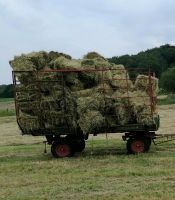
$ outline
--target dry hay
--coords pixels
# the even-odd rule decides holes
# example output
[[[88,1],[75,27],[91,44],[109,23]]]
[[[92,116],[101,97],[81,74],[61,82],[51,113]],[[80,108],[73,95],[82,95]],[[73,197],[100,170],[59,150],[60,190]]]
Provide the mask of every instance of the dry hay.
[[[16,75],[21,84],[27,85],[32,83],[32,82],[36,80],[36,71],[40,69],[41,69],[42,63],[44,68],[45,67],[47,60],[44,56],[46,54],[43,52],[37,52],[39,53],[24,54],[20,56],[15,56],[13,60],[9,62],[12,67],[14,71],[19,71],[19,73],[16,72]],[[25,73],[20,73],[20,71],[25,71]]]
[[[130,110],[130,107],[125,105],[125,103],[124,102],[120,102],[119,104],[119,102],[115,104],[115,111],[116,119],[116,123],[120,125],[124,125],[127,124],[132,123],[133,119],[132,117],[132,113],[128,110]]]
[[[47,96],[49,97],[42,97],[41,102],[40,100],[40,105],[39,106],[41,110],[56,110],[60,109],[60,103],[58,99],[53,99],[53,97],[51,96]]]
[[[96,86],[98,83],[98,75],[95,71],[94,61],[89,59],[84,59],[86,60],[82,60],[81,63],[82,70],[83,71],[79,72],[78,76],[80,81],[84,82],[84,88],[90,88]]]
[[[71,59],[71,60],[62,56],[59,57],[52,62],[50,63],[50,67],[53,69],[60,70],[58,69],[63,70],[74,70],[78,69],[77,70],[81,68],[81,65],[79,61],[74,59]]]
[[[129,77],[128,71],[127,71],[123,65],[117,65],[113,64],[111,68],[112,79],[111,84],[115,89],[120,90],[120,89],[124,92],[128,91],[129,89],[129,91],[133,89],[133,84]]]
[[[113,92],[114,92],[110,85],[105,83],[101,84],[100,84],[95,87],[89,88],[91,89],[78,90],[74,92],[73,90],[72,95],[77,98],[82,97],[89,97],[94,96],[94,94],[100,95],[104,97],[104,95],[112,96]]]
[[[103,56],[96,52],[91,52],[87,53],[86,55],[84,55],[83,59],[89,59],[102,58],[104,60],[106,60]]]
[[[87,69],[88,71],[88,69],[95,70],[95,63],[94,59],[85,59],[81,60],[81,65],[83,69]]]
[[[92,89],[87,89],[75,91],[72,92],[72,94],[75,98],[86,97],[93,95],[95,91],[95,88],[90,88]]]
[[[128,96],[128,93],[124,93],[120,90],[119,92],[118,90],[113,93],[112,98],[114,102],[115,107],[114,108],[114,116],[117,124],[123,125],[126,124],[131,123],[133,119],[132,118],[132,113],[130,111],[131,109],[130,100]]]
[[[63,113],[62,111],[58,111],[52,110],[46,109],[48,110],[43,110],[42,112],[42,116],[45,123],[49,123],[51,125],[58,125],[65,124],[65,121],[63,117]]]
[[[48,72],[49,69],[48,68],[46,69],[48,71],[38,71],[37,70],[35,82],[36,85],[37,83],[36,81],[37,81],[41,82],[37,84],[39,84],[45,83],[44,82],[44,81],[48,83],[49,84],[50,84],[49,82],[57,81],[62,77],[60,76],[56,73],[52,72]],[[45,70],[44,68],[43,70]]]
[[[38,52],[33,52],[25,55],[26,58],[29,59],[30,59],[34,66],[34,69],[32,70],[42,70],[46,65],[47,67],[48,61],[48,54],[46,52],[42,51]]]
[[[108,69],[106,70],[105,70],[98,72],[98,83],[103,83],[104,82],[108,84],[110,84],[112,81],[112,75],[110,70]]]
[[[81,65],[84,71],[80,72],[80,76],[79,74],[80,79],[85,80],[85,82],[89,85],[84,87],[89,87],[90,84],[92,87],[97,85],[101,83],[101,82],[105,82],[110,83],[112,79],[112,75],[110,70],[111,64],[107,61],[100,57],[96,57],[93,59],[85,59],[81,61]]]
[[[117,74],[115,75],[114,75],[112,79],[111,84],[115,90],[120,90],[125,91],[125,92],[129,90],[129,91],[133,89],[133,84],[131,80],[130,81],[128,77],[123,77]]]
[[[62,71],[56,73],[56,76],[57,74],[59,80],[62,80],[63,77],[66,85],[66,86],[70,87],[72,91],[80,90],[84,88],[84,87],[83,83],[79,79],[77,70],[81,70],[81,64],[79,60],[72,59],[72,60],[66,58],[61,56],[54,60],[52,64],[50,64],[51,68],[54,69],[59,70],[64,70]],[[67,71],[69,71],[70,72],[66,72]]]
[[[36,81],[36,78],[40,78],[38,79],[41,80],[52,80],[54,74],[50,73],[48,75],[40,73],[37,72],[44,70],[45,69],[52,69],[50,67],[55,60],[60,57],[69,60],[72,58],[70,56],[62,53],[54,52],[52,51],[48,53],[43,51],[39,51],[41,52],[34,52],[27,54],[23,54],[20,56],[15,56],[13,60],[9,61],[10,64],[14,71],[29,71],[25,73],[16,73],[17,76],[20,83],[26,85],[31,83],[34,81]]]
[[[150,101],[150,97],[145,91],[139,90],[135,90],[137,91],[130,92],[128,93],[130,104],[135,107],[147,107],[151,105]]]
[[[69,92],[66,90],[68,90],[67,88],[64,93],[63,87],[64,89],[63,85],[59,84],[56,82],[54,84],[53,82],[51,86],[50,84],[50,90],[46,91],[46,93],[45,93],[44,92],[43,97],[44,95],[45,94],[46,97],[52,96],[51,97],[55,100],[57,100],[63,97],[63,93],[68,94],[65,92]]]
[[[105,60],[102,58],[97,58],[93,59],[94,61],[95,69],[110,69],[111,68],[111,64],[106,60]]]
[[[115,76],[116,74],[126,78],[127,76],[128,78],[128,74],[127,71],[124,66],[124,65],[111,64],[110,71],[111,69],[112,76]]]
[[[128,72],[123,65],[110,64],[104,57],[95,52],[91,52],[84,56],[82,60],[76,60],[65,54],[54,52],[34,52],[29,54],[23,54],[22,56],[16,57],[10,63],[12,67],[15,71],[25,70],[33,72],[26,72],[22,74],[16,74],[20,82],[16,89],[16,96],[18,103],[21,112],[19,122],[26,132],[28,133],[34,130],[45,128],[51,130],[55,130],[59,127],[68,127],[76,128],[78,125],[85,134],[99,131],[106,126],[108,127],[118,125],[122,125],[136,123],[148,125],[153,123],[152,113],[150,108],[149,85],[150,80],[148,76],[140,75],[137,78],[134,85],[130,79]],[[158,89],[158,79],[151,77],[152,91],[155,96]],[[45,72],[48,70],[61,70],[56,72]]]
[[[156,96],[158,92],[158,79],[152,76],[140,75],[138,75],[135,82],[134,86],[136,90],[140,90],[145,91],[149,94],[155,95]]]
[[[25,91],[21,92],[16,92],[16,100],[19,102],[27,102],[32,101],[38,98],[38,95],[35,93],[31,91],[27,92],[28,91]]]
[[[128,96],[129,96],[129,103],[131,107],[130,111],[136,120],[136,123],[140,124],[147,125],[153,124],[153,118],[152,116],[153,114],[151,110],[151,101],[150,97],[146,92],[141,90],[136,90],[138,91],[130,92]]]
[[[18,101],[17,106],[19,106],[20,110],[24,113],[29,114],[27,115],[33,116],[37,115],[40,110],[39,101],[22,101],[24,102],[19,102]]]
[[[145,91],[138,90],[131,92],[132,91],[125,93],[121,93],[118,91],[115,92],[112,97],[115,101],[115,107],[117,122],[118,124],[122,124],[122,125],[130,123],[136,123],[145,125],[149,125],[154,123],[153,120],[153,114],[151,110],[151,101],[150,97]],[[156,111],[153,112],[156,113]]]
[[[54,52],[55,51],[50,51],[48,54],[49,61],[53,61],[57,58],[60,57],[64,57],[71,60],[72,58],[70,55],[62,53]]]
[[[114,91],[113,89],[109,84],[105,83],[103,83],[99,84],[95,89],[95,93],[96,92],[100,93],[104,95],[112,96],[112,95]]]
[[[62,53],[54,52],[52,51],[48,53],[44,51],[39,51],[41,52],[34,52],[27,54],[23,54],[20,56],[15,56],[13,60],[9,61],[9,62],[12,67],[14,71],[32,71],[41,70],[45,68],[46,67],[50,66],[50,62],[52,61],[52,62],[56,60],[56,59],[60,57],[63,58],[70,60],[71,58],[71,56]]]
[[[26,93],[27,91],[27,93],[35,91],[37,91],[38,87],[39,86],[34,83],[32,83],[27,85],[26,86],[22,84],[17,84],[15,88],[16,92],[17,92],[24,93],[22,92]]]
[[[145,107],[142,111],[138,112],[137,111],[136,119],[138,124],[147,125],[147,126],[149,125],[153,125],[155,123],[154,120],[153,115],[150,110],[147,110],[149,109]]]
[[[68,74],[65,74],[64,82],[65,86],[69,87],[70,91],[76,91],[84,89],[84,85],[83,82],[78,79],[78,75],[77,72],[69,72],[69,76]]]
[[[98,58],[94,58],[94,59],[90,61],[93,61],[92,67],[94,68],[92,69],[98,70],[100,70],[94,73],[98,74],[97,81],[99,82],[103,80],[108,81],[110,81],[112,79],[112,75],[110,70],[109,70],[111,66],[111,64],[106,60],[100,57],[96,57]],[[83,60],[82,63],[82,64],[86,61],[87,63],[87,60]],[[87,65],[81,65],[85,67]]]
[[[20,112],[20,117],[19,115],[18,121],[20,125],[20,126],[22,129],[24,134],[30,134],[34,131],[36,131],[40,129],[41,129],[41,123],[40,125],[39,120],[37,116],[32,116],[22,112]]]
[[[82,131],[83,131],[84,134],[94,133],[97,132],[99,133],[103,127],[105,123],[105,119],[99,111],[89,110],[87,110],[84,114],[83,113],[81,117],[78,121],[79,126],[80,126]]]
[[[81,118],[81,114],[86,112],[87,110],[91,110],[91,111],[95,110],[96,111],[103,110],[105,105],[104,99],[103,95],[96,93],[91,96],[85,97],[81,97],[77,99],[77,112]]]
[[[67,114],[62,111],[54,111],[46,110],[48,111],[43,111],[42,116],[43,116],[43,120],[45,128],[53,130],[51,129],[57,129],[59,127],[64,128],[62,129],[67,128],[69,128],[67,127],[74,129],[77,127],[77,123],[75,122],[78,120],[76,120],[74,115],[71,116],[69,112],[69,114]]]
[[[22,55],[20,56],[16,56],[13,58],[15,59],[9,62],[12,67],[14,71],[31,71],[35,70],[35,66],[30,58],[25,56],[26,55]]]

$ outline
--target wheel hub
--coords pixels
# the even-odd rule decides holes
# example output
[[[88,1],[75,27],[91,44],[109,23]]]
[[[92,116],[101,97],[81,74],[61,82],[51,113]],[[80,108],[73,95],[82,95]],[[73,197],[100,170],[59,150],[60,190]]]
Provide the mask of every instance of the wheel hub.
[[[70,155],[70,149],[68,145],[64,144],[63,144],[59,146],[58,146],[57,150],[56,150],[58,155],[60,156],[58,157],[65,157]]]
[[[136,140],[137,141],[133,141],[131,145],[131,148],[134,153],[143,153],[145,148],[144,145],[144,143],[142,141]]]

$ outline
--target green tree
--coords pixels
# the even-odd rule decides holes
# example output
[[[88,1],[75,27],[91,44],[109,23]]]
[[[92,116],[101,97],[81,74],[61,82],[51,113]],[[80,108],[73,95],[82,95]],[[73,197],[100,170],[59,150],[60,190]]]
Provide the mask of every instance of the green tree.
[[[175,67],[171,68],[170,68],[166,71],[162,73],[160,80],[160,85],[161,87],[169,92],[173,92],[174,94],[175,90]]]
[[[171,46],[173,45],[166,44],[159,47],[154,48],[144,51],[141,52],[135,55],[126,55],[113,57],[109,59],[110,62],[118,64],[122,64],[126,67],[129,68],[143,68],[148,71],[150,70],[155,72],[157,77],[160,78],[161,74],[169,68],[175,66],[175,46]]]
[[[1,85],[0,88],[0,98],[12,98],[13,96],[13,85],[11,84],[7,85]]]

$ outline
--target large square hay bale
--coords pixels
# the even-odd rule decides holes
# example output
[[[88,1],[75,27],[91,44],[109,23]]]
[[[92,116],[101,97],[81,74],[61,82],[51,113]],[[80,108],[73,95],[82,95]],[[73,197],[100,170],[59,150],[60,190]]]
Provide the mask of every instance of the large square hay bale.
[[[84,134],[86,134],[100,132],[103,127],[105,124],[105,119],[99,111],[87,110],[83,115],[83,112],[79,120],[78,119],[78,123],[80,127]]]
[[[135,82],[134,86],[136,90],[140,90],[145,91],[149,94],[155,96],[157,95],[158,91],[158,79],[152,76],[140,75],[138,75]]]

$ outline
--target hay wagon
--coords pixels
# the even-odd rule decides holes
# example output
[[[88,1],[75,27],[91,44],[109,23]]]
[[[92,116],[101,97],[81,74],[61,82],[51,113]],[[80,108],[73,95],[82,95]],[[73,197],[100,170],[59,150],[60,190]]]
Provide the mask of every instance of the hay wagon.
[[[96,135],[110,133],[123,133],[123,140],[126,141],[126,146],[129,153],[139,153],[148,152],[151,145],[151,141],[156,137],[155,131],[157,131],[159,127],[159,116],[156,110],[156,99],[152,83],[153,73],[147,73],[146,88],[146,93],[141,94],[139,93],[132,96],[132,92],[131,79],[129,80],[127,71],[125,70],[127,76],[113,78],[109,88],[106,84],[110,80],[107,78],[108,68],[104,68],[99,70],[89,69],[83,69],[79,70],[75,69],[31,71],[13,71],[13,79],[15,98],[15,103],[17,122],[23,134],[27,134],[35,136],[45,136],[47,140],[47,143],[51,145],[51,151],[54,157],[64,157],[71,156],[76,152],[82,152],[85,147],[85,142],[90,134]],[[100,118],[95,115],[90,115],[87,121],[87,116],[86,116],[80,120],[81,116],[88,112],[97,105],[94,103],[99,98],[98,107],[103,117],[99,127],[93,124]],[[83,90],[77,89],[80,85],[72,84],[72,80],[74,81],[76,77],[83,80],[87,79],[86,85],[83,86]],[[84,105],[85,101],[82,102],[83,106],[79,108],[79,104],[77,102],[78,96],[86,96],[86,104]],[[98,86],[95,90],[91,87],[94,83],[94,77],[98,77],[99,81]],[[123,85],[124,92],[117,92],[116,96],[113,95],[114,91],[118,91],[117,84]],[[87,123],[90,124],[91,130],[86,131],[82,127],[87,125]],[[140,102],[140,105],[135,106],[134,101],[138,98]],[[146,107],[146,112],[144,112],[141,104],[145,100],[144,107]],[[135,107],[139,108],[133,113],[129,111]],[[25,77],[31,77],[26,81],[24,82]],[[81,114],[76,111],[81,109]],[[131,76],[136,73],[132,71]],[[133,78],[132,84],[135,80],[135,76]],[[137,69],[137,74],[139,74],[139,69]],[[114,112],[116,106],[118,110]],[[138,111],[138,109],[142,109],[142,111]],[[135,115],[138,113],[139,117]],[[81,126],[79,125],[81,121]]]

